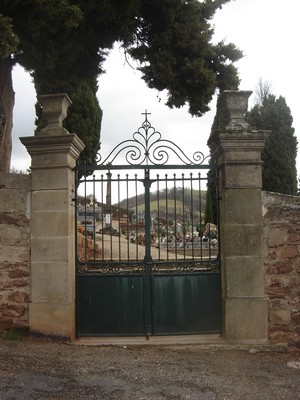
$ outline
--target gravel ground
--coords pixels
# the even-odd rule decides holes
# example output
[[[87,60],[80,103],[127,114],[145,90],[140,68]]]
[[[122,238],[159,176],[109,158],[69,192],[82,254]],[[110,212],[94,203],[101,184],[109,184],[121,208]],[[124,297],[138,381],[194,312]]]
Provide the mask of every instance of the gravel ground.
[[[0,339],[0,400],[22,399],[39,400],[46,399],[69,400],[85,399],[152,400],[213,400],[217,399],[228,400],[286,399],[291,400],[300,399],[300,353],[294,353],[250,350],[196,346],[77,346],[54,341],[27,338],[20,340],[12,341]]]
[[[130,259],[137,260],[135,259],[143,260],[145,253],[145,245],[138,245],[127,241],[126,236],[122,235],[120,237],[107,235],[103,235],[96,234],[96,242],[99,247],[101,253],[102,249],[102,241],[103,239],[104,254],[104,258],[117,260],[121,259],[125,260]],[[160,259],[163,260],[171,260],[176,259],[175,249],[170,247],[169,251],[162,247],[159,249],[154,244],[151,248],[151,255],[154,260]],[[193,258],[194,253],[194,257],[198,257],[202,254],[203,257],[208,256],[208,251],[205,247],[201,250],[196,248],[192,253],[191,249],[187,249],[183,253],[183,249],[177,248],[177,255],[178,259],[186,259]],[[217,254],[217,250],[213,249],[210,250],[212,257]]]
[[[119,237],[107,235],[96,235],[96,240],[98,244],[100,249],[102,249],[102,239],[104,244],[104,258],[118,260],[119,258],[126,260],[129,258],[134,260],[138,258],[138,259],[142,260],[145,255],[145,246],[134,243],[129,242],[123,234]],[[155,259],[161,258],[162,259],[175,259],[175,252],[168,252],[165,250],[159,249],[152,245],[151,250],[152,257]]]

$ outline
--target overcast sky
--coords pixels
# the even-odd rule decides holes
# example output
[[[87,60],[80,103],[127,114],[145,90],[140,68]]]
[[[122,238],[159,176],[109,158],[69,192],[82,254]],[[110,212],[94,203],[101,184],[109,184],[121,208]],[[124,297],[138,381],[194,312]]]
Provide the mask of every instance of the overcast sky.
[[[232,42],[244,52],[244,58],[236,64],[239,70],[241,82],[240,89],[254,91],[260,78],[271,83],[271,91],[277,96],[284,96],[294,119],[293,125],[299,143],[300,141],[299,93],[298,42],[296,38],[300,38],[299,5],[298,0],[234,0],[223,7],[215,16],[213,23],[215,27],[215,41]],[[116,46],[103,66],[107,72],[99,78],[99,87],[98,96],[103,113],[101,137],[102,146],[101,153],[104,154],[122,140],[130,138],[143,122],[142,112],[146,109],[150,112],[149,121],[166,138],[175,142],[189,155],[199,150],[206,154],[210,153],[206,145],[215,113],[215,100],[211,105],[211,111],[201,118],[190,117],[186,108],[169,110],[164,104],[163,97],[160,102],[157,91],[148,89],[140,78],[140,74],[126,65],[121,51]],[[16,96],[14,115],[12,169],[25,170],[30,166],[30,158],[18,138],[33,135],[35,114],[34,108],[35,94],[29,75],[17,66],[14,70],[13,79]],[[300,153],[297,158],[298,176],[300,173]],[[253,94],[249,102],[250,108],[253,101]]]

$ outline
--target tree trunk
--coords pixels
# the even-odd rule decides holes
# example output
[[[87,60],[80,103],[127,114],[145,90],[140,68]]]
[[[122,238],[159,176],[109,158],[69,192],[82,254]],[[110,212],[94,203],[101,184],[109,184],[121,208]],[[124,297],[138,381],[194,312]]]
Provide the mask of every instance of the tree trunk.
[[[6,61],[0,61],[0,172],[9,172],[11,160],[12,142],[13,113],[13,109],[15,100],[15,95],[13,90],[12,79],[12,67],[13,65],[10,60]]]

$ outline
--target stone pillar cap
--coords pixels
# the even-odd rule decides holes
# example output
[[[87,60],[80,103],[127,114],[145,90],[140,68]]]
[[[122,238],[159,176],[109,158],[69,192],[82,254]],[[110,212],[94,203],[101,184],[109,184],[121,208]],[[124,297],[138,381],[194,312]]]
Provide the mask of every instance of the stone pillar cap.
[[[66,93],[59,93],[57,94],[53,94],[39,95],[38,100],[42,107],[42,111],[48,123],[46,127],[37,132],[36,136],[60,136],[65,135],[70,133],[62,126],[62,121],[66,118],[67,114],[68,107],[72,104],[72,102]]]

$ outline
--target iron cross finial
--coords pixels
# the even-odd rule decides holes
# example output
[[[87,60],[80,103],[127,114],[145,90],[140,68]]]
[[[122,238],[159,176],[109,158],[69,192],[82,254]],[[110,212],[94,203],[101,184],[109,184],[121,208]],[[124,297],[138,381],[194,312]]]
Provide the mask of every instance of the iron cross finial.
[[[150,115],[152,114],[148,112],[147,109],[146,109],[144,113],[140,113],[143,115],[145,115],[145,119],[147,122],[147,119],[148,121],[147,116]]]

